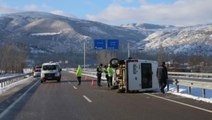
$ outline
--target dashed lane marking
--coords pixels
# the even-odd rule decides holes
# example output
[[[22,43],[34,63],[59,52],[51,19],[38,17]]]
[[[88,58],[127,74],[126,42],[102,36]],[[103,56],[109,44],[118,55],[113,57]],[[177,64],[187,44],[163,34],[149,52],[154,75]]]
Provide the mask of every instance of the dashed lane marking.
[[[83,95],[83,97],[90,103],[93,101],[91,100],[87,97],[87,96]]]
[[[74,89],[79,89],[75,86],[73,86]]]
[[[202,108],[195,106],[191,105],[181,102],[169,99],[155,95],[147,93],[143,93],[149,96],[161,99],[171,102],[179,104],[185,106],[197,109],[203,111],[207,112],[212,113],[212,110],[210,110]]]

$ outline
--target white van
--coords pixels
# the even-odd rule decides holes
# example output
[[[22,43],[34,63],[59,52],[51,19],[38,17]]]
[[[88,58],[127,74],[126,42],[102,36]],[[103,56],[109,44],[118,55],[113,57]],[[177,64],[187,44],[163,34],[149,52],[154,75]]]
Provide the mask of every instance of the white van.
[[[41,83],[45,82],[47,80],[57,80],[57,82],[60,82],[61,80],[61,69],[59,64],[57,63],[49,62],[51,63],[44,63],[42,64],[41,73]]]

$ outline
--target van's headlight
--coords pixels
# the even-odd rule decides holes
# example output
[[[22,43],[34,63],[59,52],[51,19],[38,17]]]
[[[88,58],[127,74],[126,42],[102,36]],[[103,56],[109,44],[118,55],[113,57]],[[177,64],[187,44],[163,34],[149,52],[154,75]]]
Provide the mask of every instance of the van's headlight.
[[[54,74],[56,75],[54,76],[58,76],[56,77],[60,76],[59,72],[58,72]]]
[[[45,74],[43,73],[41,73],[41,78],[44,78],[45,76]]]

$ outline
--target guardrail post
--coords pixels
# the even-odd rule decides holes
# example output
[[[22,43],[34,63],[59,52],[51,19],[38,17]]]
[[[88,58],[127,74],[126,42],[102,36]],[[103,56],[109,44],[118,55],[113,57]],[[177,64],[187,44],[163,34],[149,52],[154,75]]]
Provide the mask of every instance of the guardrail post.
[[[191,88],[192,87],[188,86],[188,93],[191,94]]]
[[[177,85],[177,91],[179,94],[179,85]]]
[[[6,83],[6,81],[4,81],[4,83],[3,87],[5,87]]]
[[[169,91],[169,83],[168,81],[167,87],[167,91]]]
[[[204,89],[202,89],[202,97],[204,97],[205,99],[206,95],[206,90]]]

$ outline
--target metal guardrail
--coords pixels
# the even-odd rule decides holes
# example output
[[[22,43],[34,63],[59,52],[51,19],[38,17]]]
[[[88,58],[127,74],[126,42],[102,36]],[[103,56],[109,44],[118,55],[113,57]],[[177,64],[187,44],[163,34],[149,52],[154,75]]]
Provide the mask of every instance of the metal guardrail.
[[[202,90],[202,97],[206,97],[206,89],[212,89],[212,73],[193,73],[177,72],[169,72],[169,77],[167,87],[167,91],[169,91],[169,84],[173,84],[176,85],[177,91],[178,93],[179,91],[179,87],[182,86],[188,86],[188,93],[191,94],[192,92],[192,88],[201,88]]]
[[[11,84],[19,81],[23,79],[28,75],[31,75],[31,73],[27,73],[29,74],[24,74],[20,75],[7,78],[1,79],[0,82],[0,88],[3,88]]]
[[[208,78],[212,78],[212,73],[197,73],[183,72],[168,72],[169,76],[182,76],[193,77],[191,76],[196,77],[201,77]]]

